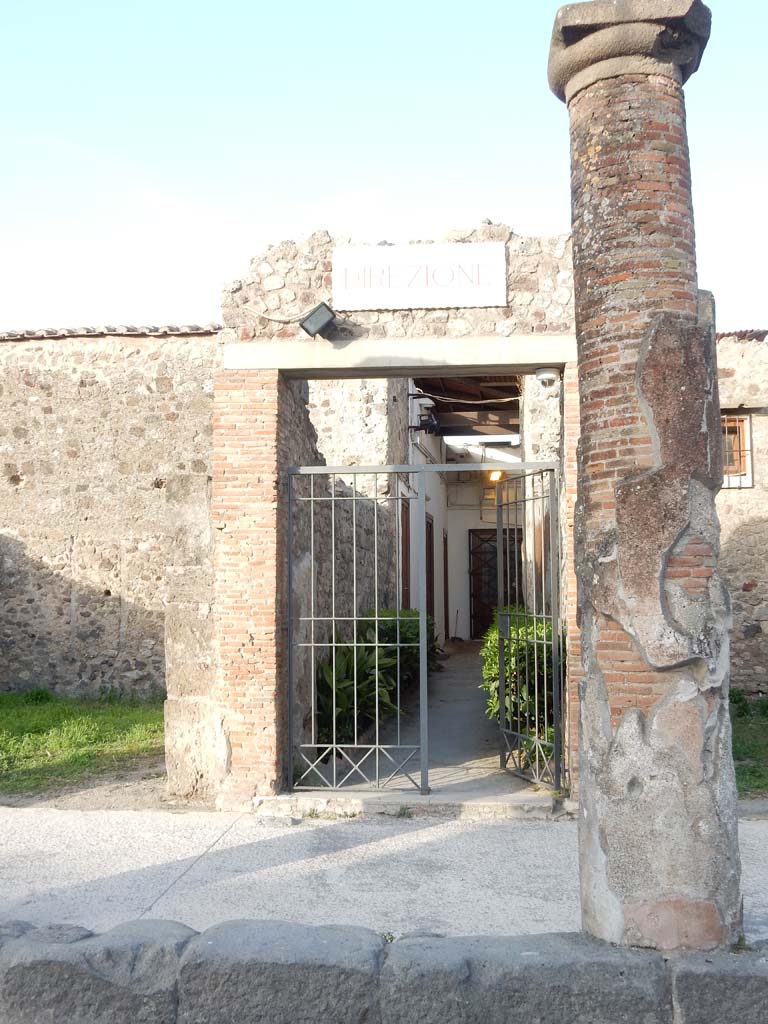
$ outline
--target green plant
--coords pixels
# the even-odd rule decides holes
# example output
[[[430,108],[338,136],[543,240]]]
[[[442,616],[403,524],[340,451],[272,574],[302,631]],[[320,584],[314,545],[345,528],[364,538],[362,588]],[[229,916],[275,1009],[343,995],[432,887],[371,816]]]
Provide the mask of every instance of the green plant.
[[[506,720],[521,733],[531,734],[531,739],[520,739],[520,752],[523,764],[535,759],[537,742],[552,745],[555,737],[552,716],[555,677],[551,654],[552,628],[550,620],[527,613],[523,606],[513,605],[503,609],[510,616],[510,638],[505,643],[505,700]],[[483,639],[481,650],[483,681],[480,688],[487,693],[486,715],[497,720],[500,715],[499,682],[499,640],[498,615],[495,613],[493,621]]]
[[[358,737],[376,718],[398,712],[390,696],[396,688],[396,679],[393,670],[397,661],[380,648],[366,646],[359,643],[357,647],[350,645],[337,645],[332,655],[318,663],[316,673],[318,741],[320,745],[332,743],[348,744],[355,742],[356,728]]]
[[[731,690],[730,695],[730,704],[732,716],[739,717],[750,717],[752,711],[749,700],[744,692],[740,690]]]
[[[742,691],[732,690],[730,699],[733,737],[733,750],[736,778],[739,792],[742,797],[762,796],[768,793],[768,697],[749,698]]]
[[[98,700],[60,698],[45,690],[32,690],[22,694],[0,693],[0,793],[31,793],[76,782],[83,777],[118,768],[136,758],[162,754],[163,746],[163,708],[160,702],[113,701],[108,704]]]
[[[357,621],[357,645],[343,644],[335,646],[335,664],[333,654],[318,662],[316,674],[318,745],[334,743],[334,719],[336,744],[354,744],[357,726],[357,737],[378,718],[379,722],[399,711],[392,698],[397,689],[398,675],[401,689],[418,684],[420,672],[419,638],[420,634],[419,612],[412,609],[398,611],[386,609],[378,612],[370,611]],[[427,657],[429,671],[441,670],[433,620],[429,617]]]
[[[401,805],[396,813],[395,817],[401,819],[413,819],[413,812],[411,808],[405,805]]]
[[[48,690],[37,688],[26,692],[22,695],[23,703],[31,705],[37,705],[51,703],[56,700],[52,692]]]
[[[420,668],[420,617],[417,609],[382,609],[377,614],[370,609],[358,622],[358,636],[368,641],[387,645],[386,655],[396,657],[399,650],[401,684],[415,684],[419,682]],[[436,640],[434,620],[428,615],[427,620],[427,664],[428,672],[439,671],[443,668],[439,658],[440,650]]]
[[[550,620],[527,613],[523,606],[515,605],[503,609],[510,617],[510,639],[505,642],[505,702],[507,719],[514,721],[535,722],[537,709],[539,721],[543,721],[545,708],[552,709],[554,677],[551,653],[552,629]],[[500,713],[499,698],[499,639],[498,616],[495,612],[493,621],[483,639],[481,651],[483,682],[480,687],[488,694],[486,713],[490,719],[498,719]]]

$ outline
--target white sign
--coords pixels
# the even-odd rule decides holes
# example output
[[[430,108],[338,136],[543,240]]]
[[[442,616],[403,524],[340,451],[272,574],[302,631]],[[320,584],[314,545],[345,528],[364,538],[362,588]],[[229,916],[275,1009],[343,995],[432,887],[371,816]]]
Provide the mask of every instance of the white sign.
[[[506,245],[502,242],[448,243],[393,246],[342,246],[334,249],[332,259],[333,294],[332,306],[339,311],[494,307],[504,307],[507,303],[506,268]]]

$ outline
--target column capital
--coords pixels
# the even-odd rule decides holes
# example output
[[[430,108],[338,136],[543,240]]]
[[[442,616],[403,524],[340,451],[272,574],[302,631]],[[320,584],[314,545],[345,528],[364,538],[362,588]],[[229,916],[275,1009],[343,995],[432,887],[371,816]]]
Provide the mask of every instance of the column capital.
[[[568,4],[561,8],[556,16],[550,52],[548,73],[551,90],[561,99],[569,103],[577,92],[599,80],[627,74],[664,74],[684,84],[698,68],[711,31],[711,11],[699,0],[591,0],[587,2]]]

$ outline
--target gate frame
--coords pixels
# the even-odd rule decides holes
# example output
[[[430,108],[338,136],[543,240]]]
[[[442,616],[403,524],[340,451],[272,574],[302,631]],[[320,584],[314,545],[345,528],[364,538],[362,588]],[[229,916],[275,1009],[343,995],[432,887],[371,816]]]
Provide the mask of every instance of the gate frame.
[[[331,466],[323,465],[288,467],[288,624],[288,737],[289,765],[293,766],[296,747],[294,731],[294,684],[295,680],[293,588],[294,582],[293,552],[294,498],[292,478],[303,476],[386,475],[413,475],[417,484],[417,527],[411,538],[418,544],[417,557],[419,632],[419,685],[420,733],[419,753],[420,769],[420,793],[429,795],[428,668],[427,643],[428,639],[426,558],[426,489],[424,477],[429,473],[486,472],[500,471],[508,475],[521,476],[542,472],[551,472],[550,502],[555,502],[560,492],[561,469],[557,462],[521,462],[517,463],[488,461],[481,463],[421,463],[406,465],[354,466]],[[303,792],[330,790],[336,792],[344,791],[331,786],[321,787],[302,787]],[[551,570],[559,583],[560,563],[551,556]],[[290,792],[296,792],[291,773],[288,780]],[[555,605],[560,619],[559,584]],[[561,765],[557,763],[558,778]]]
[[[560,539],[560,522],[561,472],[556,468],[521,473],[521,479],[535,479],[549,473],[547,493],[533,496],[548,513],[548,527],[541,523],[541,539],[548,540],[549,550],[548,565],[542,555],[541,585],[549,575],[551,635],[550,645],[553,683],[552,692],[552,786],[557,793],[561,790],[563,778],[568,776],[568,767],[564,762],[563,753],[565,745],[563,706],[566,681],[566,673],[562,664],[562,636],[567,624],[562,614],[561,601],[561,574],[563,569]],[[507,768],[510,759],[509,734],[516,735],[519,740],[525,735],[507,728],[506,701],[507,687],[505,643],[510,643],[510,637],[502,637],[501,614],[505,605],[504,596],[505,592],[504,565],[509,566],[509,555],[503,546],[509,544],[509,523],[504,521],[504,512],[514,505],[517,521],[517,506],[532,500],[524,496],[510,501],[505,495],[511,481],[507,479],[498,482],[496,487],[497,533],[497,550],[502,553],[497,560],[499,691],[499,741],[500,767],[537,784],[547,784],[547,780],[540,774],[529,775],[521,769]],[[537,616],[535,594],[537,585],[536,570],[534,564],[534,608],[532,615],[534,624]],[[542,587],[542,613],[546,622],[546,600]],[[538,646],[538,639],[533,639],[534,646]],[[528,612],[526,607],[526,629],[528,620]],[[544,652],[547,646],[545,633]],[[545,716],[544,729],[548,725]]]

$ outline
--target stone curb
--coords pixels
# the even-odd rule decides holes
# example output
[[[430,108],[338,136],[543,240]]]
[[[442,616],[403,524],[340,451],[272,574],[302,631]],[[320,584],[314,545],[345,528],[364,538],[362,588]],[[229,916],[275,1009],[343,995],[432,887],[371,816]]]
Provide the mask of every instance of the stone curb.
[[[744,953],[695,954],[666,957],[656,953],[614,948],[576,933],[504,938],[415,935],[391,943],[368,929],[338,926],[310,927],[280,922],[232,921],[198,933],[174,921],[132,921],[99,936],[72,925],[33,926],[16,920],[0,925],[0,1020],[5,1024],[39,1024],[43,1021],[65,1021],[69,1024],[230,1024],[261,1021],[271,1024],[407,1024],[516,1024],[556,1020],[561,1024],[692,1024],[709,1020],[724,1024],[764,1024],[768,1002],[768,942]]]

